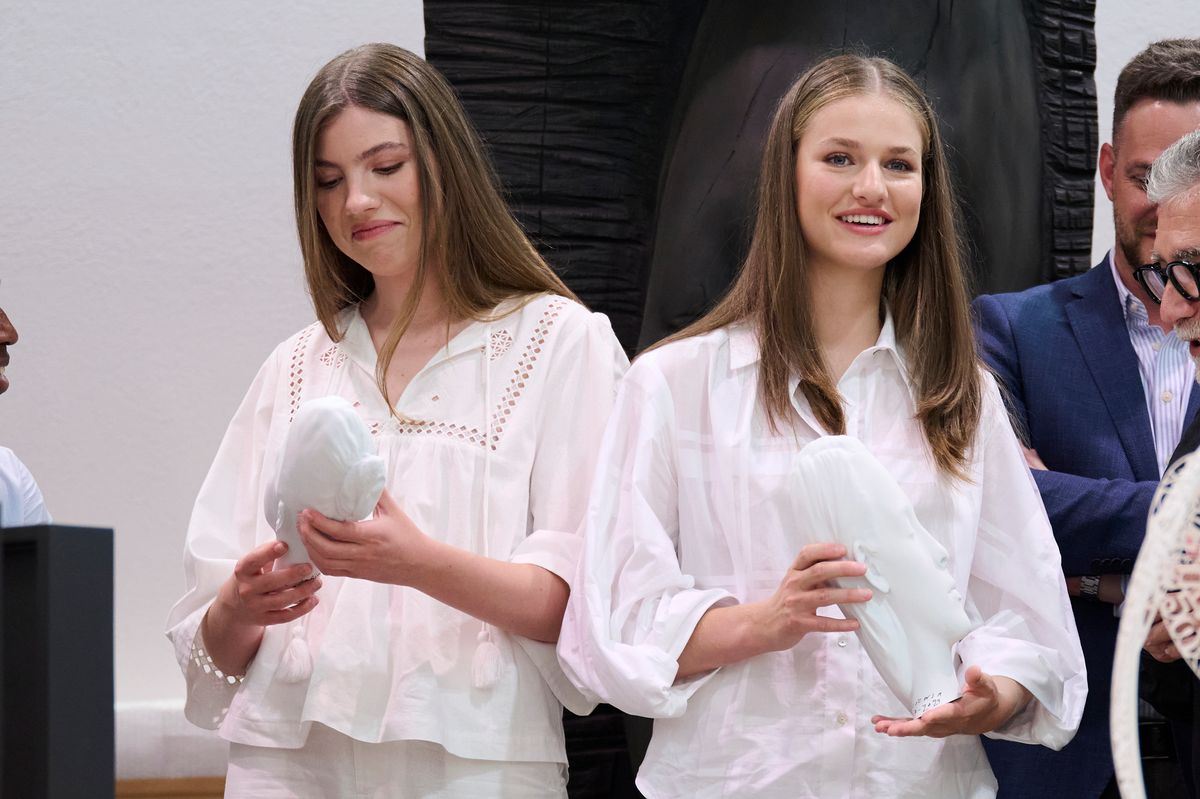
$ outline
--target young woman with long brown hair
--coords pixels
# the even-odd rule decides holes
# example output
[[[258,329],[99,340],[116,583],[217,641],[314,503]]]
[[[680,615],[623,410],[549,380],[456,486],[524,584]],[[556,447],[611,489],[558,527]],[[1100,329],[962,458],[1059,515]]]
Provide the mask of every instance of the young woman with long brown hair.
[[[996,786],[977,736],[982,733],[1061,748],[1074,734],[1086,690],[1080,651],[1049,525],[993,380],[981,369],[975,353],[950,179],[932,108],[912,79],[887,60],[841,55],[816,65],[796,82],[778,106],[763,157],[756,222],[748,255],[728,296],[710,314],[638,359],[625,378],[605,437],[589,510],[584,551],[559,644],[559,657],[583,692],[655,721],[653,737],[637,783],[646,797],[990,797]],[[868,569],[822,531],[796,530],[787,482],[798,454],[807,444],[830,434],[856,437],[904,490],[921,524],[947,552],[955,592],[974,628],[955,648],[963,697],[911,720],[852,634],[859,626],[835,607],[871,601],[870,589],[835,587],[833,580],[864,576]]]
[[[188,683],[188,717],[231,741],[227,796],[562,797],[566,791],[560,701],[581,700],[559,672],[553,651],[579,544],[577,538],[597,443],[626,361],[605,317],[588,313],[530,245],[501,199],[489,160],[448,83],[431,66],[399,47],[376,44],[343,53],[321,69],[299,103],[293,141],[296,216],[308,285],[318,320],[282,344],[265,363],[231,424],[195,506],[185,549],[188,591],[172,612],[169,632]],[[387,488],[370,520],[340,522],[303,510],[298,529],[320,577],[307,564],[272,568],[285,549],[261,511],[291,421],[305,400],[333,395],[350,401],[369,429],[386,466]],[[294,635],[304,642],[304,661],[290,653]]]

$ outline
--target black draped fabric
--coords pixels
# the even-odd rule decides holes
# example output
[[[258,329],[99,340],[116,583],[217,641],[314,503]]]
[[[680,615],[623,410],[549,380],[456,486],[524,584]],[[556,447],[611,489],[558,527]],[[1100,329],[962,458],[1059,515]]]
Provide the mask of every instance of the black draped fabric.
[[[558,272],[590,307],[607,313],[620,340],[629,347],[638,337],[652,241],[658,182],[679,84],[703,4],[676,0],[645,0],[641,2],[492,2],[488,0],[426,0],[426,57],[450,79],[489,147],[518,220]]]
[[[725,289],[744,252],[761,141],[774,103],[791,80],[820,57],[845,50],[883,54],[907,68],[928,90],[941,117],[961,193],[977,291],[1014,290],[1083,271],[1089,262],[1093,174],[1097,142],[1094,82],[1093,0],[1000,0],[990,3],[919,0],[903,3],[709,0],[579,3],[562,0],[428,0],[425,4],[427,57],[449,77],[490,147],[519,219],[556,269],[590,306],[607,313],[626,348],[646,345],[706,311]]]

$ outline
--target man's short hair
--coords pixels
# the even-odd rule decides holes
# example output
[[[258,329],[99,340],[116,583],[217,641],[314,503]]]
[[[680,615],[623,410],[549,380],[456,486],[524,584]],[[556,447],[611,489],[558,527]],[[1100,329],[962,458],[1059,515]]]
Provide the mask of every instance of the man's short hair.
[[[1150,201],[1157,204],[1170,200],[1200,186],[1200,129],[1184,136],[1169,147],[1155,160],[1148,175],[1147,186],[1147,196]]]
[[[1143,100],[1160,100],[1178,103],[1200,102],[1200,38],[1163,40],[1153,43],[1133,58],[1122,70],[1118,79],[1114,98],[1113,141],[1117,141],[1118,133],[1125,116],[1134,105]]]

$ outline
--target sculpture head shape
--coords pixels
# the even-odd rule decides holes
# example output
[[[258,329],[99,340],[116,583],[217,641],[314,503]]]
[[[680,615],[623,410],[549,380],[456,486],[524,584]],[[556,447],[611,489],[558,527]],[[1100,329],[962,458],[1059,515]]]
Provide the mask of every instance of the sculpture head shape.
[[[369,431],[347,399],[331,396],[302,403],[289,428],[273,490],[266,493],[264,512],[278,538],[289,545],[288,552],[277,561],[276,569],[310,560],[297,531],[297,516],[304,508],[312,508],[334,520],[360,520],[371,513],[384,489],[386,477],[384,462],[377,455]]]
[[[827,436],[809,444],[796,457],[790,483],[796,522],[805,543],[830,540],[844,544],[851,558],[867,565],[865,577],[837,580],[840,587],[871,587],[874,597],[865,603],[840,606],[846,616],[860,621],[859,640],[888,687],[915,716],[960,696],[960,685],[954,666],[953,646],[972,629],[950,568],[948,552],[921,525],[910,500],[890,474],[859,440],[846,436]]]

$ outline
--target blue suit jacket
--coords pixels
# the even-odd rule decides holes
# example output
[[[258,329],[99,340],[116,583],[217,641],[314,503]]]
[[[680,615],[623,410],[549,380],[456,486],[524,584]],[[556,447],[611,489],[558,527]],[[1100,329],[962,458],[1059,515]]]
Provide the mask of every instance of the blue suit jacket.
[[[1106,259],[1086,274],[1016,293],[979,297],[973,304],[981,353],[1006,390],[1014,425],[1050,469],[1033,472],[1062,554],[1063,569],[1067,576],[1130,572],[1144,535],[1146,518],[1159,475],[1145,397],[1114,280]],[[1089,695],[1078,734],[1062,751],[986,739],[984,744],[1000,785],[1000,798],[1090,799],[1099,796],[1113,775],[1108,729],[1112,658],[1118,622],[1110,605],[1085,601],[1072,602],[1087,667]],[[1200,392],[1193,390],[1188,403],[1187,422],[1195,418]]]

